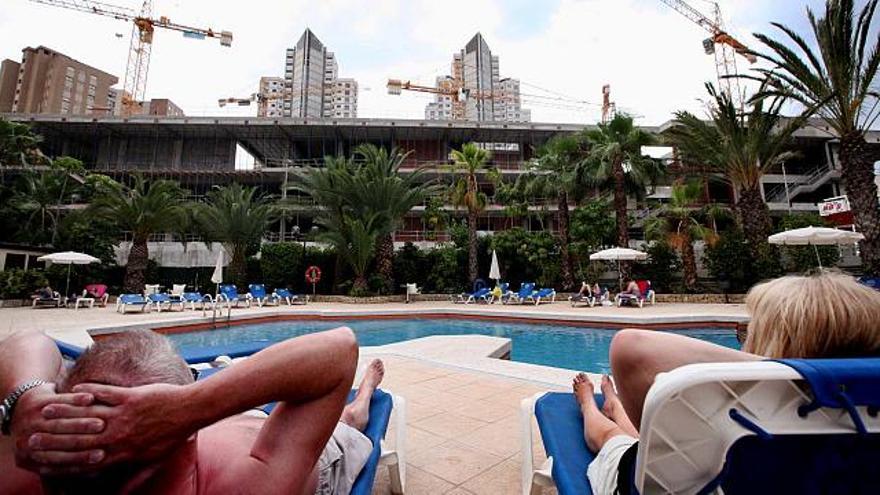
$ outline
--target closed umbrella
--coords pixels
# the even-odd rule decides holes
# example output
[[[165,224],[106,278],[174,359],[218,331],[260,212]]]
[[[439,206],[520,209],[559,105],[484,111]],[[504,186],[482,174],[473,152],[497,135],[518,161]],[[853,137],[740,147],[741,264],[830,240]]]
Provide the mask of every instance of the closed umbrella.
[[[620,264],[621,261],[625,260],[629,261],[636,260],[643,260],[647,258],[647,254],[641,251],[626,248],[616,247],[597,252],[590,255],[590,260],[594,260],[617,261],[618,265],[619,282],[619,286],[622,285],[622,274]]]
[[[68,265],[66,286],[64,296],[69,295],[69,289],[71,268],[73,264],[81,265],[95,263],[100,263],[100,259],[87,254],[70,251],[62,252],[54,253],[42,256],[36,259],[39,261],[49,262],[53,264],[64,264]]]
[[[864,235],[860,233],[847,230],[823,227],[809,227],[789,230],[772,235],[768,237],[768,241],[773,244],[782,245],[794,245],[798,246],[813,245],[820,270],[822,267],[821,259],[819,255],[818,246],[823,245],[839,245],[854,244],[864,239]]]
[[[495,279],[496,283],[500,281],[501,277],[499,264],[496,251],[493,249],[489,277],[491,279]]]
[[[215,266],[215,268],[211,277],[211,281],[217,285],[215,293],[219,293],[219,284],[223,282],[223,254],[222,249],[218,254]]]

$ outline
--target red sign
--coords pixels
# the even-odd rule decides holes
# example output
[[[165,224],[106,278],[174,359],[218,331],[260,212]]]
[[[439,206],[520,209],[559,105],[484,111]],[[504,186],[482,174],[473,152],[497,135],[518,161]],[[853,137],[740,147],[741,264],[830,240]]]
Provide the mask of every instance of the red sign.
[[[818,204],[820,216],[825,217],[849,212],[851,211],[849,202],[847,196],[839,196],[841,197],[830,198]]]

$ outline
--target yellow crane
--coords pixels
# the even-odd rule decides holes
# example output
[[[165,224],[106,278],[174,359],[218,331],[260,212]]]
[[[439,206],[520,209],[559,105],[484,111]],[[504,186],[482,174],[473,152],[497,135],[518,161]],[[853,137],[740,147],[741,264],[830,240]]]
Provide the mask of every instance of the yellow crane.
[[[215,31],[210,28],[199,28],[176,23],[165,16],[154,18],[152,12],[152,0],[144,0],[140,12],[128,8],[90,0],[29,0],[33,2],[112,18],[133,23],[133,28],[123,88],[123,115],[131,115],[140,101],[145,98],[147,78],[155,29],[159,28],[182,32],[184,37],[199,39],[212,38],[219,39],[221,46],[231,47],[233,36],[229,31]]]
[[[736,62],[736,54],[741,56],[751,63],[755,63],[757,59],[744,44],[725,31],[719,3],[712,1],[713,7],[714,20],[706,16],[683,0],[659,0],[707,31],[711,36],[703,41],[703,46],[706,54],[715,56],[717,78],[720,88],[742,106],[743,95],[737,78],[738,72]]]

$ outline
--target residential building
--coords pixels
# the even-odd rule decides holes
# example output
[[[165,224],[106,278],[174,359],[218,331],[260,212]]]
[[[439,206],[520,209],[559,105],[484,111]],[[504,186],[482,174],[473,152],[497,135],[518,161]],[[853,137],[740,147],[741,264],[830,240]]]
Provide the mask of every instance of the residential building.
[[[185,115],[184,111],[172,101],[168,99],[160,99],[154,98],[149,101],[141,102],[142,114],[146,115],[176,117]]]
[[[261,77],[258,95],[258,116],[265,117],[284,117],[284,97],[285,79],[281,77]]]
[[[357,113],[358,84],[352,79],[338,77],[338,64],[334,53],[329,51],[317,37],[307,28],[294,47],[286,50],[283,96],[283,116],[309,118],[355,118]],[[261,81],[260,100],[266,100],[269,95],[264,93]]]
[[[11,113],[14,100],[17,80],[19,75],[20,63],[7,59],[0,62],[0,113]]]
[[[435,101],[428,104],[425,110],[425,118],[429,120],[459,120],[482,121],[527,122],[531,120],[530,110],[522,109],[519,79],[500,77],[500,64],[499,57],[493,54],[481,33],[477,33],[459,53],[454,54],[451,69],[452,75],[437,77],[437,87],[445,90],[435,96]]]
[[[74,115],[107,114],[109,88],[118,82],[117,77],[85,64],[63,54],[43,46],[35,48],[29,47],[24,49],[15,84],[13,103],[10,111],[14,113],[45,114],[70,114]],[[10,80],[5,74],[0,80],[0,95],[8,95]],[[4,64],[4,73],[12,68],[13,64]]]

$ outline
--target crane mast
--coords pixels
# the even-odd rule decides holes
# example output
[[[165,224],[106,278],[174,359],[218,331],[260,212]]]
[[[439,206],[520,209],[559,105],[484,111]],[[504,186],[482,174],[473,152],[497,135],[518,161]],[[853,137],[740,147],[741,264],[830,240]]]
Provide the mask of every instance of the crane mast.
[[[217,32],[210,28],[199,28],[176,23],[165,16],[161,16],[157,19],[152,17],[152,0],[144,0],[140,11],[136,12],[128,8],[90,0],[30,0],[32,2],[116,19],[132,23],[133,25],[124,81],[122,98],[124,115],[132,115],[140,101],[145,100],[147,79],[149,69],[154,32],[156,27],[181,32],[186,37],[198,39],[217,38],[222,46],[231,46],[233,35],[228,31]]]
[[[715,57],[716,75],[721,90],[730,96],[742,108],[744,96],[737,78],[738,72],[736,58],[737,54],[745,58],[751,63],[755,63],[757,59],[746,46],[724,30],[723,21],[719,4],[714,2],[713,12],[715,19],[711,19],[700,12],[683,0],[659,0],[707,31],[711,36],[703,42],[704,49],[706,53]]]

